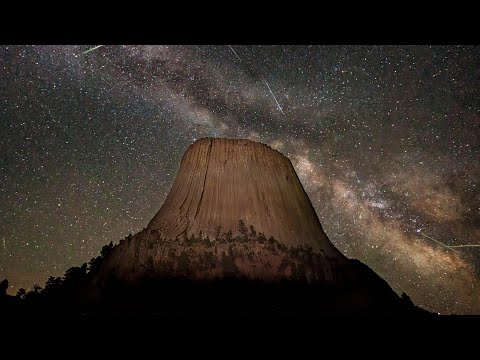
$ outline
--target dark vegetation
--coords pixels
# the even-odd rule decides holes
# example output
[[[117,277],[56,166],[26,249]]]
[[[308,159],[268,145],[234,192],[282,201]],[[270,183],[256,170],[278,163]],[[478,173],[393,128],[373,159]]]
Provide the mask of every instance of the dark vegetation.
[[[31,290],[20,289],[15,297],[7,295],[8,279],[0,282],[0,315],[93,315],[97,314],[120,315],[304,315],[345,315],[358,314],[397,315],[428,315],[429,313],[416,307],[405,293],[400,298],[388,285],[369,268],[357,260],[348,260],[347,270],[355,275],[350,279],[312,283],[296,280],[268,282],[235,277],[235,266],[231,257],[225,256],[221,258],[225,276],[221,279],[211,280],[193,280],[186,277],[145,277],[133,284],[112,278],[101,284],[94,280],[105,260],[115,247],[111,242],[102,248],[99,256],[80,266],[68,269],[63,277],[49,277],[44,288],[35,284]],[[239,236],[233,236],[232,232],[222,233],[220,226],[216,230],[215,241],[234,243],[244,243],[253,239],[267,245],[271,251],[283,250],[299,255],[307,262],[314,256],[311,249],[289,248],[272,238],[267,240],[263,234],[257,233],[253,227],[248,228],[241,220],[239,226]],[[192,261],[184,251],[176,259],[187,275]],[[189,238],[185,235],[183,240],[188,244],[201,242],[207,245],[213,242],[200,234]],[[205,253],[205,261],[219,261],[209,253]],[[280,268],[289,266],[289,260],[285,259]],[[133,240],[130,234],[126,241]]]

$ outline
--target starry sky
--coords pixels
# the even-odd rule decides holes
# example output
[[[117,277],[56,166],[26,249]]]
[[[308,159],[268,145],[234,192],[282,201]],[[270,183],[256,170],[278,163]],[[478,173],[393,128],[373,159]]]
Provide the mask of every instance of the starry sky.
[[[12,294],[20,287],[30,289],[35,282],[43,286],[49,275],[60,276],[71,266],[78,266],[97,255],[102,246],[143,229],[160,208],[172,184],[183,153],[194,140],[204,137],[246,138],[268,144],[290,158],[332,243],[347,257],[360,259],[385,279],[400,294],[405,291],[417,305],[437,313],[480,314],[480,46],[251,46],[229,45],[203,46],[109,46],[85,45],[33,46],[0,46],[0,278],[9,278]]]

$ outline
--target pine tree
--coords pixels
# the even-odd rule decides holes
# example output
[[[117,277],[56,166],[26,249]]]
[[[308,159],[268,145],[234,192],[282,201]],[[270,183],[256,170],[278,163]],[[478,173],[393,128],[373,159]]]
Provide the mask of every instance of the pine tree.
[[[244,220],[239,220],[239,231],[242,236],[244,239],[248,237],[248,230],[243,221]]]

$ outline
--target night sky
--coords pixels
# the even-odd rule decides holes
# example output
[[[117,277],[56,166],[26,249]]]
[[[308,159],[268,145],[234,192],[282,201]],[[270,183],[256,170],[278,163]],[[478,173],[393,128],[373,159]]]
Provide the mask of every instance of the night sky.
[[[73,46],[0,46],[0,279],[8,277],[13,295],[20,286],[30,290],[35,282],[43,286],[49,275],[62,276],[67,268],[90,261],[108,241],[115,242],[144,228],[161,206],[171,186],[185,149],[195,140],[204,137],[247,138],[265,143],[289,156],[312,201],[323,226],[332,243],[347,257],[360,259],[386,280],[400,294],[405,291],[417,305],[438,313],[480,314],[480,46],[102,46],[85,54],[96,45]]]

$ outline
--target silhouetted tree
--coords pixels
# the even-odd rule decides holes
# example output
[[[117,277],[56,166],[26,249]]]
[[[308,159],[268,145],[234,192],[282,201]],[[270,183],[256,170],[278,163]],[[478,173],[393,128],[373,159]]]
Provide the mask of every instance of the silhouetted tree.
[[[210,243],[210,239],[208,235],[203,239],[203,244],[209,246],[207,245],[211,245]]]
[[[24,299],[26,294],[26,290],[24,288],[20,288],[17,292],[16,296],[21,299],[23,300]]]
[[[62,282],[62,278],[58,277],[55,278],[55,277],[50,276],[47,281],[45,287],[45,291],[48,292],[54,291],[60,289],[63,281]]]
[[[231,230],[230,230],[225,234],[225,238],[227,242],[231,241],[232,239],[233,234]]]
[[[287,246],[281,243],[280,244],[277,240],[277,245],[278,249],[283,250],[281,251],[286,251],[288,250]]]
[[[269,248],[273,248],[276,242],[274,238],[273,237],[272,235],[268,240]]]
[[[68,269],[65,273],[63,281],[65,285],[70,287],[74,287],[81,284],[82,283],[86,280],[87,268],[87,264],[85,263],[80,267],[72,267]]]
[[[255,238],[257,235],[257,233],[253,225],[250,225],[250,228],[251,236]]]
[[[34,284],[32,290],[25,294],[25,300],[29,301],[29,302],[35,299],[39,296],[43,289],[38,284]]]
[[[239,231],[242,236],[242,237],[246,238],[248,235],[248,230],[243,221],[244,220],[239,220]]]
[[[6,279],[5,279],[1,282],[0,283],[0,297],[5,297],[7,296],[6,292],[9,286],[9,281]]]
[[[96,272],[98,268],[99,269],[103,259],[101,256],[99,256],[91,259],[88,264],[88,270],[91,272]]]
[[[259,232],[258,235],[258,239],[257,239],[259,243],[264,244],[266,242],[266,238],[263,233]]]
[[[107,245],[103,246],[100,253],[103,258],[105,258],[112,250],[114,246],[112,241]],[[131,238],[131,233],[129,236],[129,242]]]

